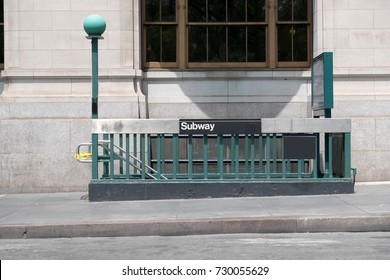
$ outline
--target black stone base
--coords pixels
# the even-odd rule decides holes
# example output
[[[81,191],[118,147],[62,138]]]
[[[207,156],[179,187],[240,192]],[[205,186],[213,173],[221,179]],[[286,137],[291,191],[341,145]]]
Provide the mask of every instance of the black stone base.
[[[239,197],[274,196],[288,195],[312,195],[329,194],[354,193],[354,183],[351,181],[337,181],[299,182],[275,182],[271,181],[267,182],[187,182],[125,182],[111,183],[102,181],[100,182],[91,182],[89,185],[89,199],[91,202],[96,201],[112,201],[137,200],[185,199],[206,198]]]

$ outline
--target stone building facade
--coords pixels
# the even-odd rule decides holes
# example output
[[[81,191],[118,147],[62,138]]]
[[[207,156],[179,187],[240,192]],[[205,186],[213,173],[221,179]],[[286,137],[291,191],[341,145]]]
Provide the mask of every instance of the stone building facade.
[[[0,193],[72,191],[86,191],[90,176],[90,166],[77,163],[73,157],[77,144],[90,141],[91,91],[91,65],[90,44],[83,29],[83,21],[89,14],[97,13],[107,20],[107,28],[99,45],[100,104],[99,113],[101,118],[299,118],[311,116],[309,103],[311,90],[310,63],[312,58],[325,51],[334,53],[334,78],[335,106],[332,117],[352,118],[352,165],[358,169],[357,181],[390,180],[390,147],[387,142],[390,135],[390,16],[390,0],[315,0],[311,1],[289,0],[241,1],[246,4],[264,6],[264,21],[255,19],[249,25],[249,7],[245,11],[246,19],[242,24],[249,35],[250,26],[262,26],[265,50],[264,55],[252,52],[259,57],[257,64],[251,63],[250,36],[246,35],[247,47],[244,63],[225,61],[213,65],[212,61],[191,60],[191,38],[190,28],[198,26],[210,32],[213,23],[200,20],[191,24],[186,9],[193,9],[198,17],[201,11],[210,18],[212,0],[205,9],[193,6],[203,1],[185,0],[168,1],[114,0],[4,0],[4,64],[1,76],[3,89],[0,96]],[[181,22],[160,22],[161,31],[168,26],[175,29],[176,39],[174,63],[169,60],[156,62],[149,58],[150,34],[148,30],[159,25],[148,21],[150,10],[156,5],[171,7]],[[282,24],[292,26],[288,31],[292,37],[303,28],[307,33],[304,49],[308,55],[304,63],[284,63],[280,61]],[[303,3],[308,10],[299,21],[285,23],[281,21],[280,5],[291,5],[296,17],[301,12],[293,7]],[[226,1],[227,12],[234,1]],[[227,36],[234,37],[225,26]],[[236,17],[226,12],[226,18]],[[226,42],[226,49],[232,47]]]

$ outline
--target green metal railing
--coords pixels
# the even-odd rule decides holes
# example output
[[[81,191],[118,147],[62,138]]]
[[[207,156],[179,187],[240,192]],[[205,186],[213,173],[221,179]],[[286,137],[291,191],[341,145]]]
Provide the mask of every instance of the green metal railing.
[[[199,180],[216,181],[244,180],[255,181],[279,180],[288,181],[321,180],[351,180],[351,139],[350,132],[343,133],[315,133],[310,135],[316,137],[315,158],[301,159],[284,159],[284,140],[287,133],[237,134],[199,135],[182,135],[175,133],[139,133],[135,134],[123,133],[96,134],[98,138],[98,157],[92,157],[92,168],[93,180],[120,180],[189,181],[195,181]],[[321,143],[326,143],[325,151],[321,151]]]

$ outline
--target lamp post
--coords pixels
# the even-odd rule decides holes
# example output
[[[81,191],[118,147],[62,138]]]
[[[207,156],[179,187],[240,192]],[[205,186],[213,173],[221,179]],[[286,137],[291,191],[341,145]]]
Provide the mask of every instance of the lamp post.
[[[93,14],[84,19],[84,31],[88,34],[87,39],[91,39],[92,49],[92,119],[98,119],[98,61],[98,40],[103,38],[101,35],[103,34],[106,28],[106,22],[101,16]],[[98,134],[92,134],[92,179],[98,179]]]

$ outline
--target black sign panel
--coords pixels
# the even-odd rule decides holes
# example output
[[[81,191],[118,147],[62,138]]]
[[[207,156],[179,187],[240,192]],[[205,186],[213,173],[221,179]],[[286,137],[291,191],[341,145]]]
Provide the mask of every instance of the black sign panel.
[[[180,130],[180,134],[190,134],[188,135],[197,134],[257,134],[261,133],[261,119],[237,120],[211,119],[180,119],[179,122]]]
[[[315,156],[316,138],[314,135],[285,135],[284,138],[284,159],[315,159],[316,155]]]

